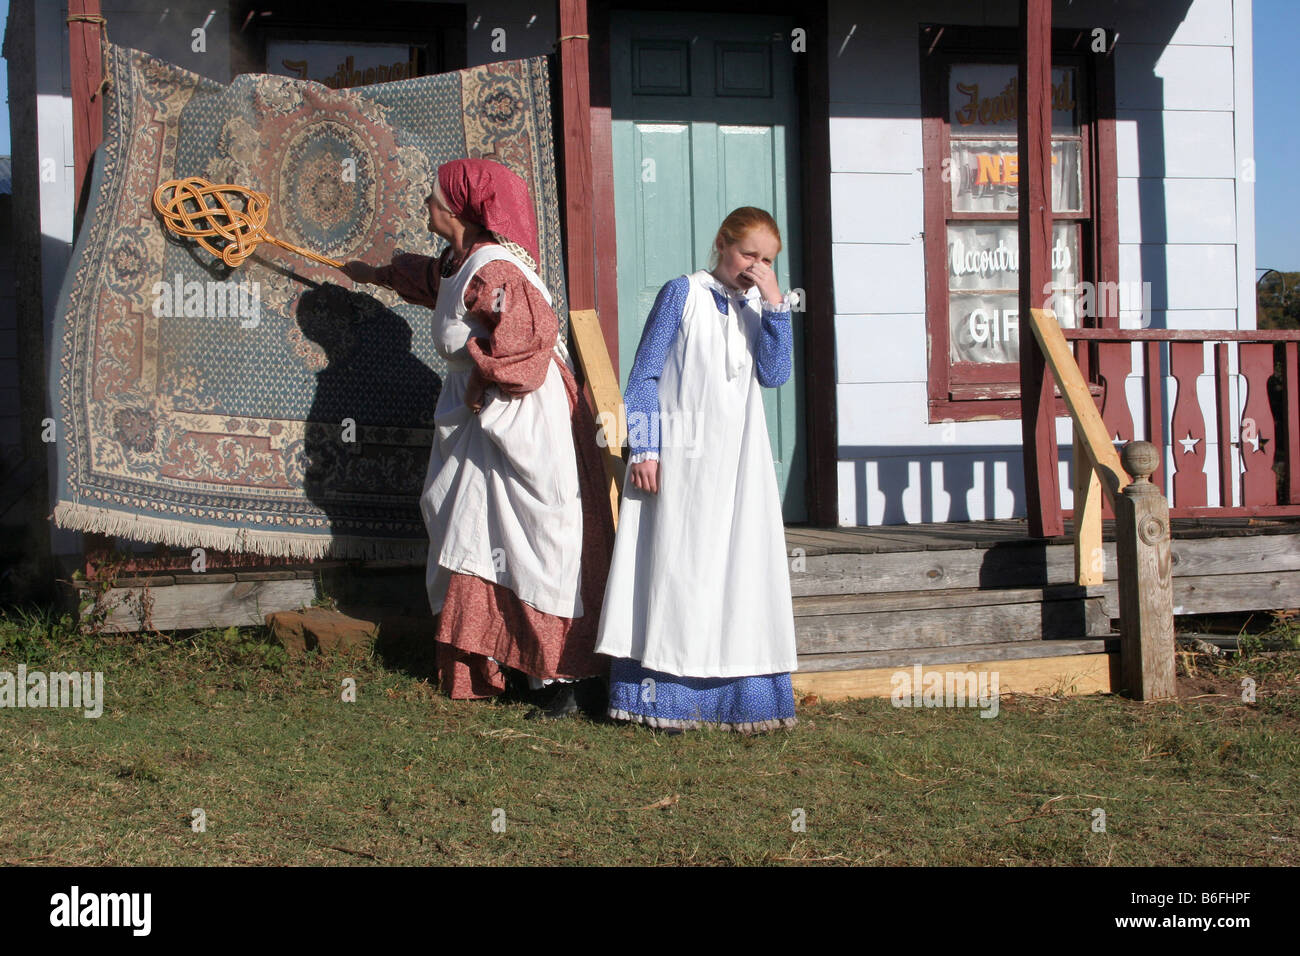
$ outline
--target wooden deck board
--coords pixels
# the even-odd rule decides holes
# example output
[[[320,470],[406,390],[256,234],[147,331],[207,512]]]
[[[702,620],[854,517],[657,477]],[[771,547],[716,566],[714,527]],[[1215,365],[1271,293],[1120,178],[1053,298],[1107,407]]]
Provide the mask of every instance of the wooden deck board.
[[[1043,656],[981,660],[940,661],[922,665],[922,673],[965,670],[997,670],[999,695],[1012,693],[1033,694],[1045,693],[1075,695],[1111,692],[1120,685],[1119,656],[1117,652],[1067,653],[1057,656]],[[792,684],[798,695],[812,694],[829,701],[849,698],[891,697],[894,691],[896,674],[900,665],[878,665],[817,671],[802,670],[792,675]]]
[[[1088,589],[1072,585],[1056,585],[1039,588],[1010,588],[993,590],[935,589],[917,592],[907,591],[870,594],[858,593],[799,597],[794,599],[794,618],[828,615],[932,609],[954,607],[1000,606],[1014,604],[1039,604],[1045,601],[1064,600],[1078,600],[1089,596]]]
[[[818,546],[826,549],[826,553],[893,553],[992,547],[1003,544],[1069,545],[1073,531],[1073,521],[1067,519],[1065,535],[1051,538],[1030,538],[1027,533],[1028,524],[1022,519],[1004,519],[984,522],[957,522],[842,528],[786,527],[787,542],[805,547]],[[1300,535],[1300,519],[1278,518],[1257,518],[1233,516],[1221,518],[1173,518],[1170,524],[1174,541],[1214,538],[1230,538],[1281,535]],[[1103,521],[1103,541],[1114,542],[1114,521]]]
[[[1240,611],[1300,608],[1300,571],[1270,571],[1257,573],[1220,574],[1173,577],[1174,615],[1222,613]],[[1089,593],[1103,595],[1105,612],[1114,619],[1119,616],[1118,588],[1115,581],[1107,581],[1101,586],[1088,588]]]
[[[1109,636],[1085,639],[1030,641],[893,649],[859,652],[816,654],[801,654],[798,659],[799,673],[818,673],[831,671],[914,665],[984,663],[1038,657],[1054,657],[1103,653],[1119,650],[1119,637]]]

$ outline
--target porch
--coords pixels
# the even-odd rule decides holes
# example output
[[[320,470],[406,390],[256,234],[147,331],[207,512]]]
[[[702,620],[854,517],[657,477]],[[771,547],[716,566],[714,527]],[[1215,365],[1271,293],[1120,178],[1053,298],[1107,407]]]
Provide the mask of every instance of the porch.
[[[1024,519],[859,528],[786,527],[799,657],[796,689],[826,698],[889,695],[893,673],[917,665],[942,671],[996,669],[1004,691],[1082,693],[1107,692],[1120,686],[1117,621],[1120,616],[1113,521],[1103,523],[1104,568],[1101,585],[1076,585],[1072,520],[1061,537],[1031,538]],[[172,556],[135,557],[111,579],[65,585],[66,599],[97,602],[99,626],[108,631],[164,630],[263,624],[266,612],[330,601],[344,613],[408,635],[433,625],[426,606],[423,561],[320,561],[289,567],[252,564],[193,573],[187,551]],[[1300,517],[1173,518],[1171,557],[1176,616],[1281,608],[1295,603],[1300,592]],[[102,574],[112,563],[102,559],[92,565]]]
[[[795,683],[800,691],[827,697],[888,695],[892,674],[915,665],[942,671],[996,668],[1003,691],[1107,692],[1119,686],[1118,585],[1113,521],[1103,522],[1104,568],[1101,585],[1076,585],[1073,519],[1066,519],[1064,535],[1031,539],[1024,519],[863,528],[787,528],[800,667]],[[1171,556],[1175,616],[1182,616],[1281,608],[1300,596],[1300,519],[1243,517],[1190,518],[1173,518]]]

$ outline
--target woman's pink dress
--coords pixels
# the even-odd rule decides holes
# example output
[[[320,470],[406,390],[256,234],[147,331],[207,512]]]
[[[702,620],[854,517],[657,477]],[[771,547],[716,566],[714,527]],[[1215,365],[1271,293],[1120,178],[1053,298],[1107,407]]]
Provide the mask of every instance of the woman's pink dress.
[[[469,339],[468,350],[480,377],[509,395],[520,395],[539,388],[552,361],[557,362],[568,395],[582,500],[583,528],[580,582],[583,617],[567,618],[545,613],[525,603],[509,588],[473,575],[452,572],[436,635],[439,679],[452,698],[485,698],[505,690],[504,665],[538,678],[582,678],[606,673],[608,660],[593,653],[615,534],[606,479],[597,443],[595,418],[571,371],[554,353],[559,320],[541,293],[510,260],[497,260],[484,264],[466,286],[465,307],[490,333],[490,339]],[[377,270],[377,280],[414,304],[435,307],[443,260],[451,254],[450,248],[437,259],[411,254],[397,255],[391,264]],[[465,252],[472,253],[487,238]]]

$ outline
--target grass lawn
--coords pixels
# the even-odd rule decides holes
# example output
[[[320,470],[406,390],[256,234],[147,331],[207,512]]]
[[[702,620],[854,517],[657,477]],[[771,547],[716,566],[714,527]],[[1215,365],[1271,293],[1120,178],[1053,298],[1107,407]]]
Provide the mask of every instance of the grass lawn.
[[[12,612],[0,617],[0,671],[103,671],[105,704],[98,720],[67,709],[0,709],[0,862],[72,865],[319,864],[612,864],[1223,865],[1300,864],[1300,652],[1245,651],[1229,664],[1183,655],[1178,701],[1144,705],[1116,697],[1007,697],[995,718],[980,718],[978,709],[895,709],[888,700],[801,703],[796,730],[749,738],[713,732],[669,736],[643,728],[576,719],[555,723],[526,721],[524,702],[452,702],[427,681],[427,656],[385,652],[354,660],[312,655],[292,663],[256,628],[173,636],[82,635],[49,614]],[[1255,680],[1256,703],[1241,702],[1242,678]],[[345,677],[356,680],[356,702],[342,700]],[[196,807],[206,816],[204,833],[191,827]],[[1295,626],[1278,625],[1293,645]]]

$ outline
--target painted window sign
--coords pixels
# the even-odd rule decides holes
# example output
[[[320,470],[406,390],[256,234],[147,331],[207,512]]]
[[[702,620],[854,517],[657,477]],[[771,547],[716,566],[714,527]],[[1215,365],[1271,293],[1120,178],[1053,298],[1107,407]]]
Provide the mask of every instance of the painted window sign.
[[[954,214],[1017,211],[1019,180],[1018,155],[1015,141],[979,140],[960,140],[954,137],[950,143],[952,166],[952,207]],[[1082,211],[1082,188],[1080,164],[1080,142],[1076,140],[1054,140],[1052,147],[1052,202],[1055,211]]]
[[[1019,170],[1017,143],[1017,69],[1014,63],[952,63],[948,71],[948,116],[951,204],[947,228],[950,360],[954,363],[994,364],[1018,362],[1019,327],[1018,284],[1018,227],[1011,215],[1018,210]],[[1080,106],[1076,96],[1077,68],[1066,66],[1053,69],[1052,203],[1054,213],[1078,216],[1084,212],[1083,149]],[[1080,278],[1080,226],[1077,219],[1055,222],[1052,255],[1052,283],[1056,290],[1073,292]]]
[[[977,136],[1006,135],[1014,139],[1017,133],[1017,65],[1013,63],[955,63],[951,65],[949,75],[949,126],[951,136],[973,135]],[[1053,135],[1079,135],[1078,101],[1075,94],[1077,81],[1074,67],[1059,67],[1052,70]]]
[[[419,75],[416,48],[408,45],[325,41],[289,42],[272,40],[267,42],[266,59],[269,73],[317,81],[333,89],[349,88],[409,78]]]
[[[949,337],[951,362],[986,363],[1018,362],[1019,325],[1018,284],[1018,232],[1015,222],[949,222],[948,231]],[[1053,290],[1068,296],[1078,286],[1080,274],[1079,226],[1071,222],[1055,222],[1051,261]]]

